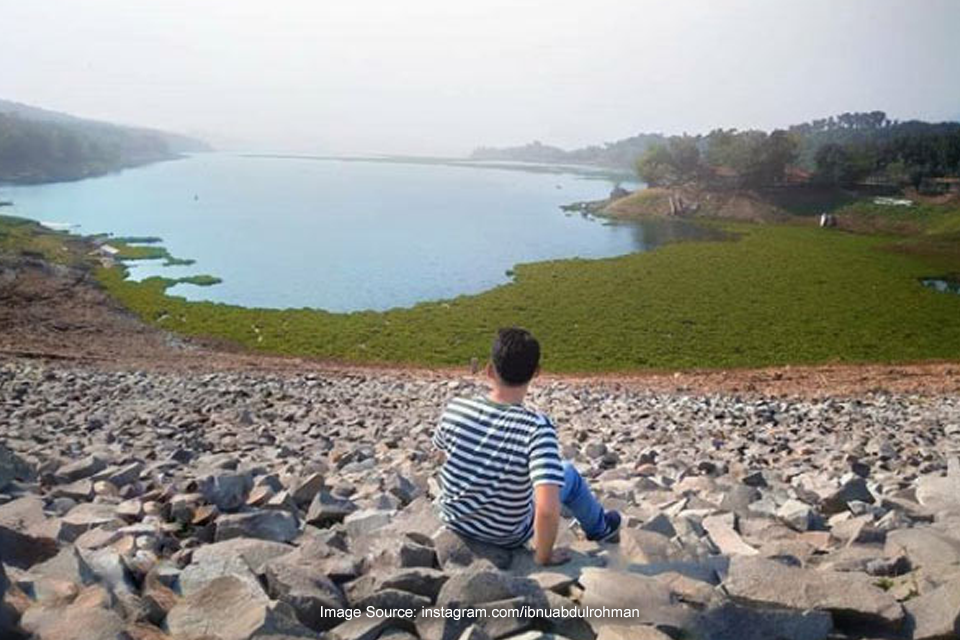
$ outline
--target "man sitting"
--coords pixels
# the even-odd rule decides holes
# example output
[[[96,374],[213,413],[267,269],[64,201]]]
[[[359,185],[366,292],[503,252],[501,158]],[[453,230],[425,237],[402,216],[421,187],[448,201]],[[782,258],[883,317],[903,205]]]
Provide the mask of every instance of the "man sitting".
[[[539,370],[540,348],[536,339],[524,329],[510,328],[498,331],[486,373],[491,383],[490,395],[471,398],[456,398],[447,405],[433,438],[433,443],[446,454],[440,475],[439,515],[448,528],[469,538],[510,548],[521,546],[532,537],[536,561],[541,565],[560,564],[568,559],[567,554],[555,548],[562,504],[574,515],[589,540],[616,542],[621,520],[619,512],[604,510],[574,466],[562,458],[555,428],[547,416],[522,406],[529,384]]]

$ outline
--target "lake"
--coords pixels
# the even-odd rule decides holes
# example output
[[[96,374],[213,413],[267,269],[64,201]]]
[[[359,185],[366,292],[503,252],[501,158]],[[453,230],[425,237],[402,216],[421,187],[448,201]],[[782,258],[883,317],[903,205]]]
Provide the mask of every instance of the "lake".
[[[208,300],[252,307],[293,308],[312,307],[333,311],[380,310],[481,292],[510,281],[509,270],[518,263],[577,257],[602,258],[651,249],[669,240],[701,236],[705,231],[680,221],[615,224],[561,211],[562,204],[606,197],[614,183],[598,176],[485,167],[245,156],[215,152],[71,183],[0,187],[0,198],[15,201],[3,212],[43,221],[76,225],[75,232],[86,234],[108,232],[118,236],[159,236],[172,256],[197,260],[191,267],[165,267],[156,261],[131,263],[131,278],[159,275],[175,277],[205,273],[224,279],[213,287],[178,285],[169,292],[193,300]]]

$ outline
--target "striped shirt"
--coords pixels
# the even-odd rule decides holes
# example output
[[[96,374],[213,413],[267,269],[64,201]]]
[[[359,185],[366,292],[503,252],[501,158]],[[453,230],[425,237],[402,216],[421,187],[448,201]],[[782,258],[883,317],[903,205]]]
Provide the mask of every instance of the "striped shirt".
[[[433,444],[447,454],[438,479],[441,491],[437,500],[441,518],[449,528],[474,539],[508,547],[523,544],[533,533],[533,487],[542,484],[564,485],[564,476],[556,430],[547,417],[518,405],[499,404],[483,397],[454,399],[448,404],[434,433]]]

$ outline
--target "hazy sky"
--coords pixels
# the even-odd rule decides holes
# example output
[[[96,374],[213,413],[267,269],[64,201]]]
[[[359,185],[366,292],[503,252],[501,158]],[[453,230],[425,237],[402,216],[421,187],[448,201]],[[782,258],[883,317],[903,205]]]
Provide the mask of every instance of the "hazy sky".
[[[223,146],[306,152],[464,154],[477,144],[516,144],[535,139],[570,147],[620,138],[642,131],[703,132],[718,126],[768,128],[849,110],[883,109],[896,118],[957,119],[960,113],[960,0],[60,0],[0,0],[0,97],[97,118],[200,134]]]

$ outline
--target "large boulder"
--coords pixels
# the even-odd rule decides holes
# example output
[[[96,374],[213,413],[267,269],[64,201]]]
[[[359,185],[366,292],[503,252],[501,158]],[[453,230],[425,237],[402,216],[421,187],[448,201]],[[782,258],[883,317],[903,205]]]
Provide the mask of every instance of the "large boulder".
[[[195,593],[217,578],[228,575],[235,577],[256,589],[260,589],[260,576],[268,562],[290,553],[295,549],[289,545],[257,539],[237,538],[222,542],[202,546],[193,553],[192,561],[180,574],[177,580],[177,585],[181,594],[185,596]]]
[[[85,588],[69,605],[34,606],[26,611],[21,620],[21,627],[40,640],[129,640],[130,636],[126,632],[127,624],[114,608],[114,602],[109,593],[99,585]]]
[[[904,605],[909,616],[912,635],[913,640],[934,640],[944,638],[955,638],[960,637],[960,577],[916,598],[907,601]]]
[[[324,615],[324,609],[340,609],[346,606],[346,600],[339,587],[324,575],[312,570],[307,566],[291,563],[286,557],[266,565],[265,574],[268,595],[272,598],[288,604],[294,611],[298,620],[304,625],[315,631],[327,631],[343,621],[339,618]]]
[[[0,555],[3,561],[10,566],[25,569],[37,563],[53,557],[58,551],[57,542],[51,536],[55,528],[44,513],[42,499],[32,496],[17,499],[0,506]]]
[[[640,618],[632,617],[630,623],[645,623],[680,630],[688,628],[693,620],[692,613],[679,604],[671,589],[656,578],[605,568],[585,568],[579,581],[583,588],[583,592],[580,598],[581,605],[596,609],[638,609]],[[597,628],[614,621],[609,619],[590,619],[591,624]]]
[[[830,613],[823,611],[807,611],[750,607],[743,606],[733,603],[726,603],[708,611],[698,618],[696,637],[702,640],[769,640],[773,638],[780,640],[825,640],[833,630],[833,621]]]
[[[213,580],[200,590],[186,597],[169,611],[166,618],[166,627],[170,634],[179,640],[197,640],[213,638],[220,640],[243,640],[264,639],[275,636],[315,638],[317,634],[299,623],[288,604],[271,602],[262,591],[254,590],[244,581],[232,576],[225,576]]]
[[[864,623],[877,623],[890,626],[900,625],[904,617],[903,609],[893,596],[876,586],[872,577],[862,573],[804,569],[787,566],[777,561],[759,557],[738,555],[731,558],[727,575],[723,585],[732,598],[747,604],[763,605],[802,610],[819,610],[831,612],[837,622]]]

